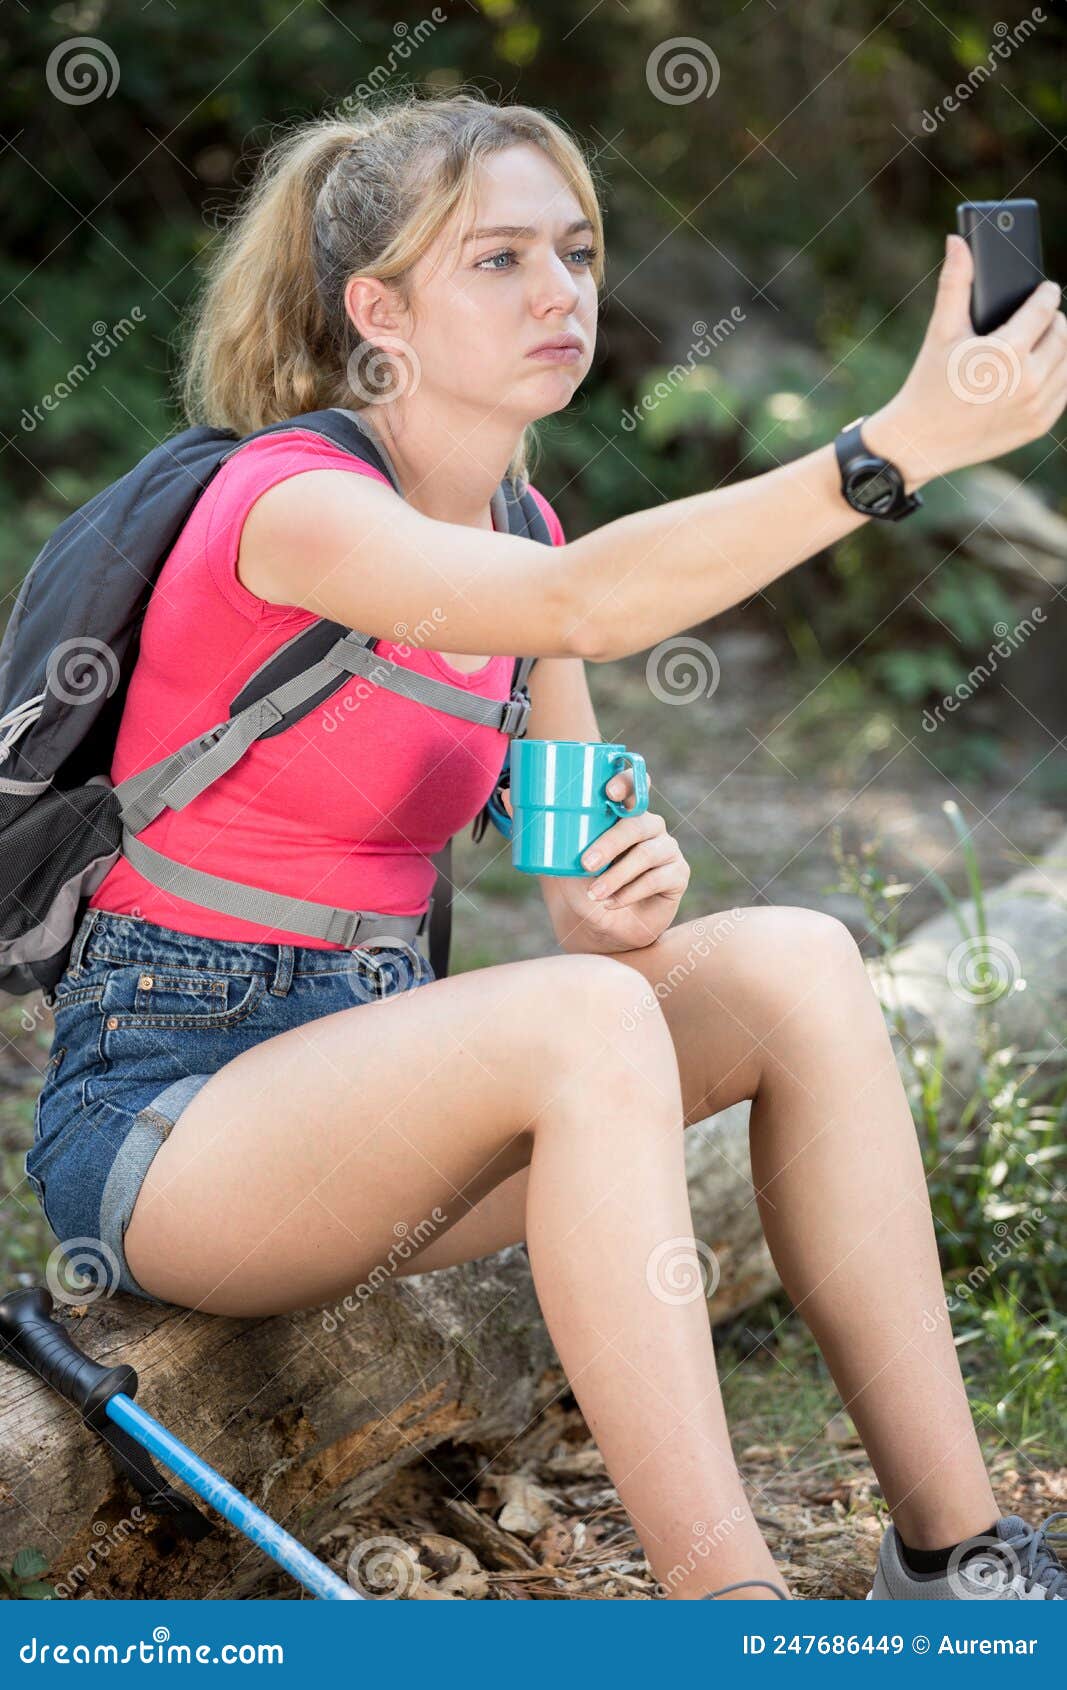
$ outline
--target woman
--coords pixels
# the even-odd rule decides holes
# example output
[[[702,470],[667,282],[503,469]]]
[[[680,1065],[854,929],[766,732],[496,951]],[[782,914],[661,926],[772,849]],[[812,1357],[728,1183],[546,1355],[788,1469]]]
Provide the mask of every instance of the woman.
[[[436,980],[406,946],[350,952],[219,915],[159,892],[120,858],[93,898],[56,996],[57,1046],[41,1106],[50,1216],[59,1235],[90,1234],[115,1254],[122,1287],[149,1298],[225,1315],[260,1316],[333,1301],[380,1269],[401,1227],[421,1246],[404,1271],[436,1270],[526,1240],[542,1311],[577,1398],[666,1594],[771,1599],[785,1592],[733,1462],[704,1300],[666,1305],[649,1288],[655,1251],[692,1239],[681,1127],[750,1098],[753,1173],[763,1225],[784,1287],[809,1323],[867,1447],[894,1520],[882,1548],[877,1596],[965,1595],[955,1564],[995,1527],[1037,1595],[1063,1600],[1067,1579],[1042,1534],[1000,1519],[969,1413],[948,1321],[921,1319],[944,1295],[920,1153],[881,1012],[853,939],[839,921],[804,908],[746,908],[713,946],[695,943],[703,924],[672,924],[690,873],[661,816],[624,817],[603,839],[600,878],[541,879],[560,953]],[[389,455],[403,491],[298,429],[247,445],[224,466],[196,507],[154,591],[111,771],[116,783],[182,741],[275,649],[318,616],[372,632],[431,631],[409,658],[491,697],[506,697],[513,653],[536,654],[529,736],[599,739],[582,666],[640,651],[737,603],[865,520],[843,500],[832,444],[753,480],[641,511],[567,543],[548,505],[556,547],[493,533],[490,499],[505,473],[523,477],[526,427],[569,403],[592,360],[602,271],[600,214],[589,170],[571,139],[541,112],[464,97],[386,101],[369,120],[305,123],[271,148],[241,214],[220,242],[187,358],[189,419],[250,430],[333,403],[360,411]],[[434,874],[426,856],[478,813],[500,770],[504,739],[377,689],[349,714],[337,707],[263,742],[195,803],[154,823],[166,854],[280,891],[404,914],[424,909]],[[865,443],[903,468],[907,489],[1040,436],[1067,398],[1067,326],[1054,288],[1038,290],[1001,332],[1020,368],[1016,390],[993,406],[969,404],[946,376],[946,360],[969,336],[970,254],[953,239],[924,345],[903,388],[864,423]]]

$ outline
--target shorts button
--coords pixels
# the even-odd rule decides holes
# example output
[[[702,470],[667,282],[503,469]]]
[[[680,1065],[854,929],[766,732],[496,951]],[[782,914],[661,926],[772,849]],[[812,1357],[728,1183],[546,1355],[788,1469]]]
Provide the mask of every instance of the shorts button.
[[[139,982],[139,987],[143,989],[149,989],[153,986],[154,982],[153,976],[149,974],[145,974],[140,977]]]
[[[109,1029],[113,1029],[117,1028],[119,1023],[115,1016],[110,1016],[107,1021],[107,1025]]]

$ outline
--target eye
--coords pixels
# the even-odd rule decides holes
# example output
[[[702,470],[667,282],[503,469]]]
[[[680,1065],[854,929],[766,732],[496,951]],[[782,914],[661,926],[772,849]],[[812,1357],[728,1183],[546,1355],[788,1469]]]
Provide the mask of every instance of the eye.
[[[517,256],[512,249],[507,249],[498,253],[491,255],[480,261],[473,267],[478,268],[498,268],[497,264],[497,260],[506,258],[513,259]]]
[[[490,255],[476,263],[474,267],[497,271],[503,274],[512,267],[511,263],[502,266],[498,261],[503,259],[516,260],[518,256],[513,249],[506,249],[498,253]],[[577,260],[575,268],[588,268],[598,255],[596,247],[584,246],[570,251],[566,256]]]

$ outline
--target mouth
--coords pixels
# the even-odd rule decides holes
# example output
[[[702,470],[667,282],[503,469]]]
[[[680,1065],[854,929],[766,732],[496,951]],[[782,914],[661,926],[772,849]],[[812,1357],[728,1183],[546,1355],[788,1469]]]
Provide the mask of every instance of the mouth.
[[[527,352],[528,357],[551,363],[573,363],[580,360],[583,350],[583,342],[575,335],[568,334],[554,337]]]

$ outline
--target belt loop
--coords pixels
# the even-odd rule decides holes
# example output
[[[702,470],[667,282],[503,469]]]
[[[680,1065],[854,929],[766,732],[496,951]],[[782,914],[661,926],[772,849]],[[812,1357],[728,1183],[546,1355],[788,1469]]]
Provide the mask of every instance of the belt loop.
[[[290,944],[281,944],[276,947],[277,951],[277,962],[269,990],[275,995],[284,996],[288,994],[293,977],[295,957],[294,947]]]
[[[96,924],[98,916],[103,912],[98,908],[91,908],[85,915],[75,936],[67,964],[67,972],[74,974],[81,972],[86,946]]]

